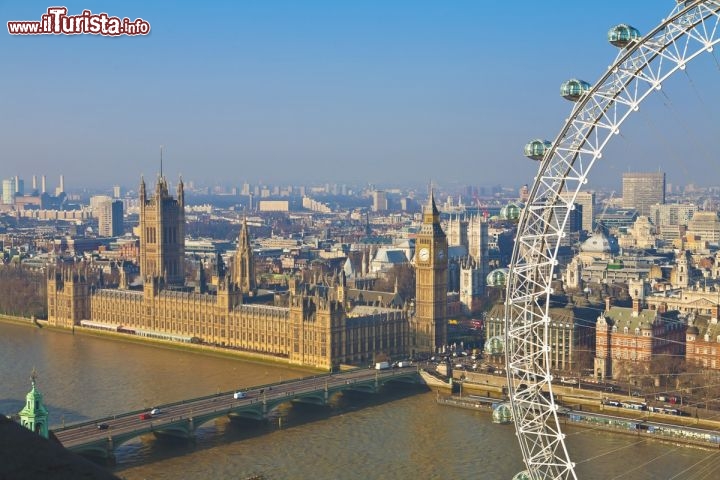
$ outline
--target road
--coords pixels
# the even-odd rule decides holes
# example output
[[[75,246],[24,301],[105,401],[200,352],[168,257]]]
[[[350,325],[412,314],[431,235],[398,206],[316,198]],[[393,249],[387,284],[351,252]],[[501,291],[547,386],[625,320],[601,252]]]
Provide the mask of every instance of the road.
[[[162,412],[151,416],[149,410],[129,413],[79,424],[54,431],[55,435],[66,448],[102,440],[108,437],[145,430],[160,430],[164,426],[182,419],[200,416],[221,410],[227,410],[240,406],[245,406],[260,402],[271,402],[283,398],[291,399],[304,394],[348,385],[358,382],[372,379],[389,377],[417,369],[416,364],[405,367],[380,370],[362,368],[340,373],[311,377],[243,390],[245,397],[241,399],[234,399],[234,392],[224,392],[216,395],[194,399],[172,404],[155,406]],[[107,425],[107,429],[97,428],[101,424]],[[143,419],[141,414],[147,414],[148,418]]]

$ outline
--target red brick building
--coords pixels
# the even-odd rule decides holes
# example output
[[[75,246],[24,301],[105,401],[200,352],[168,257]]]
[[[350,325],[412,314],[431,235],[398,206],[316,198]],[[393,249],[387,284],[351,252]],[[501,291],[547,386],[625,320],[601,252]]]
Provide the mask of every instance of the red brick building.
[[[651,361],[664,356],[683,357],[685,353],[687,324],[679,317],[679,311],[666,311],[664,304],[655,310],[643,309],[639,300],[635,299],[631,308],[615,306],[611,305],[610,299],[606,299],[605,311],[598,318],[596,330],[595,376],[602,379],[609,378],[623,378],[633,374],[648,373]]]
[[[718,320],[719,309],[717,305],[713,305],[710,316],[691,314],[688,319],[688,326],[686,334],[686,360],[688,364],[692,364],[705,369],[720,369],[720,324]]]

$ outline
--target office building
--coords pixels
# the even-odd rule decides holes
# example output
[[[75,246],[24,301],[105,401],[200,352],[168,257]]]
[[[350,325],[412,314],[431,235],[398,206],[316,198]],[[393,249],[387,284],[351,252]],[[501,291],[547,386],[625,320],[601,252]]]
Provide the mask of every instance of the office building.
[[[2,182],[2,203],[8,205],[13,204],[15,195],[15,178],[5,179]]]
[[[372,207],[372,212],[383,212],[388,210],[388,206],[387,193],[382,190],[374,190],[372,193],[373,202]]]
[[[649,216],[651,213],[652,206],[656,204],[665,204],[665,199],[666,183],[665,173],[661,172],[640,173],[636,172],[628,172],[623,174],[622,186],[623,190],[623,208],[630,209],[635,209],[641,215]]]
[[[594,192],[578,192],[575,198],[574,203],[582,208],[581,223],[581,229],[589,233],[594,231],[594,216],[595,194]],[[567,192],[560,195],[562,198],[568,201],[571,197],[570,193]]]
[[[98,235],[104,237],[116,237],[123,234],[123,202],[120,200],[108,200],[99,204],[99,208],[96,214],[94,209],[93,213],[98,220]]]
[[[720,242],[720,219],[717,212],[705,211],[696,211],[688,222],[687,229],[687,236],[697,236],[704,242],[716,244]]]

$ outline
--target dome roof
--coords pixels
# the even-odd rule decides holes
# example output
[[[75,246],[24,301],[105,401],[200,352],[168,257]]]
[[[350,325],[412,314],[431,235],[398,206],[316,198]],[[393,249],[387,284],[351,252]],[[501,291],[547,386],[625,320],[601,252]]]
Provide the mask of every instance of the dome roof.
[[[610,236],[601,231],[597,231],[581,244],[580,249],[581,252],[592,253],[604,253],[615,254],[619,252],[619,247],[615,237]]]

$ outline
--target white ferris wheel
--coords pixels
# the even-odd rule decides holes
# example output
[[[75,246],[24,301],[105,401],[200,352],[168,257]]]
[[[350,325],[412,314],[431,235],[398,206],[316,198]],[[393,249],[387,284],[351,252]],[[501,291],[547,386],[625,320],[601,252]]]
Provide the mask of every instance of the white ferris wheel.
[[[588,175],[594,164],[601,159],[603,150],[612,138],[620,133],[620,126],[649,95],[662,89],[664,81],[702,53],[712,53],[720,38],[720,0],[676,1],[671,13],[657,27],[643,36],[630,25],[618,25],[608,32],[609,41],[620,49],[615,61],[594,85],[575,79],[562,83],[561,95],[574,103],[572,112],[554,141],[534,140],[525,147],[525,155],[540,162],[528,200],[520,218],[506,287],[505,320],[505,337],[508,387],[517,434],[526,470],[516,475],[516,479],[576,479],[575,466],[569,455],[559,421],[553,395],[549,339],[551,282],[557,262],[558,247],[578,192],[587,184]],[[551,393],[543,397],[543,390]]]

